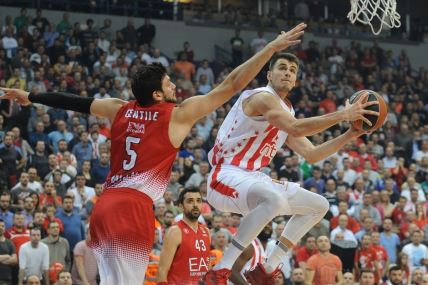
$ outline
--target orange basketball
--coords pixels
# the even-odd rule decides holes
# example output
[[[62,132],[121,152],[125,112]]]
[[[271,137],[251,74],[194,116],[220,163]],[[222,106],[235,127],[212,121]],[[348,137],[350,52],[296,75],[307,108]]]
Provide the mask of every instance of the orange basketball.
[[[355,128],[360,130],[362,129],[366,131],[373,131],[381,127],[385,120],[388,113],[388,108],[386,103],[381,95],[374,91],[370,90],[362,90],[355,93],[351,96],[349,101],[351,104],[360,100],[364,100],[362,103],[369,101],[378,101],[380,104],[371,105],[365,109],[379,112],[379,116],[373,115],[365,115],[366,118],[369,119],[372,124],[371,128],[367,123],[362,120],[357,120],[351,123]],[[365,97],[361,95],[368,93],[368,96],[364,98]]]

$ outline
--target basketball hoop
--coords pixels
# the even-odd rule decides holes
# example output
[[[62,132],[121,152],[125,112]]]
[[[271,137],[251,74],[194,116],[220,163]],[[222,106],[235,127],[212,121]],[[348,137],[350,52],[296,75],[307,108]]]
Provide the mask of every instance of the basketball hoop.
[[[373,34],[378,35],[381,33],[383,26],[385,26],[391,29],[393,28],[397,28],[401,26],[400,18],[400,14],[396,10],[396,0],[350,0],[351,4],[351,10],[347,16],[353,25],[357,21],[363,24],[370,26]],[[376,30],[375,25],[377,28]]]

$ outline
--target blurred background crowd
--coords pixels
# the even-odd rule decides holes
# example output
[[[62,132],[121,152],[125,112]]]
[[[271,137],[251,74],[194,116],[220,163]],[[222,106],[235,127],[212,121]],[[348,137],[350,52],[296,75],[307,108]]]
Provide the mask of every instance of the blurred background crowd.
[[[308,265],[318,262],[320,269],[323,261],[317,257],[319,252],[330,251],[340,258],[346,284],[357,282],[364,273],[373,274],[376,284],[423,284],[428,264],[428,152],[428,70],[409,60],[404,48],[399,55],[385,49],[376,41],[369,47],[364,47],[356,40],[342,47],[333,39],[330,45],[321,48],[315,40],[293,49],[301,61],[298,83],[291,95],[297,118],[326,114],[343,108],[346,100],[356,91],[364,89],[377,90],[390,106],[386,124],[377,131],[352,142],[330,158],[312,165],[285,147],[279,150],[270,166],[261,170],[275,179],[297,182],[307,189],[325,196],[330,201],[330,211],[289,254],[284,263],[278,284],[298,284]],[[96,263],[85,241],[91,211],[102,191],[102,185],[109,171],[110,147],[110,123],[105,119],[39,105],[21,106],[12,101],[0,101],[0,277],[0,284],[16,284],[20,266],[26,273],[36,268],[50,271],[51,281],[57,282],[56,273],[63,270],[72,272],[73,284],[96,284]],[[73,22],[65,11],[60,22],[50,20],[48,11],[39,9],[34,15],[22,8],[19,15],[6,15],[0,25],[0,86],[25,89],[34,93],[55,91],[74,93],[84,97],[133,99],[130,79],[142,64],[159,63],[166,67],[177,86],[176,93],[179,102],[188,97],[204,95],[217,86],[234,67],[268,44],[262,29],[255,31],[252,42],[243,41],[238,28],[230,41],[230,63],[213,59],[197,60],[198,53],[186,39],[177,45],[176,57],[168,57],[152,42],[159,35],[148,17],[142,26],[136,27],[130,17],[125,27],[113,27],[107,15],[102,24],[88,18],[86,22]],[[215,112],[199,121],[185,140],[174,165],[168,188],[163,199],[154,203],[158,230],[153,255],[159,254],[165,230],[181,218],[181,212],[175,201],[183,187],[198,187],[206,198],[206,179],[210,169],[206,155],[213,146],[218,129],[237,97]],[[212,230],[212,263],[218,262],[240,223],[240,215],[215,211],[205,200],[200,220]],[[344,122],[309,138],[316,145],[339,135],[350,126]],[[289,217],[282,216],[273,219],[267,241],[273,245]],[[48,255],[28,255],[27,241],[46,244]],[[266,70],[247,86],[251,89],[266,85]],[[146,285],[150,283],[156,268],[155,264],[148,269]],[[42,228],[40,236],[31,234],[28,230],[36,226]],[[17,257],[2,258],[12,248]],[[392,280],[396,271],[400,272],[401,283]],[[329,240],[325,244],[319,236],[327,236]]]

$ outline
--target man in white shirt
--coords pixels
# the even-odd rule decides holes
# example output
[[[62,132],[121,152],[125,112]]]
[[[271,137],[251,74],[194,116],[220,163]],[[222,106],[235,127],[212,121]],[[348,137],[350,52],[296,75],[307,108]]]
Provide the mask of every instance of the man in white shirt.
[[[421,150],[417,151],[415,155],[415,159],[418,163],[419,162],[421,161],[423,157],[428,157],[428,140],[423,140],[422,143]]]
[[[333,229],[331,233],[330,238],[331,241],[335,240],[336,236],[338,233],[342,233],[344,238],[344,240],[351,241],[355,242],[357,245],[357,241],[353,233],[353,232],[346,228],[348,223],[348,216],[347,216],[343,214],[339,216],[338,222],[338,226],[334,229]]]
[[[161,53],[160,49],[156,48],[153,52],[153,55],[150,60],[150,63],[158,63],[167,68],[169,67],[169,63],[166,57],[161,55]]]
[[[266,46],[268,42],[264,37],[264,32],[261,30],[259,30],[258,33],[258,37],[253,39],[250,44],[251,49],[253,53],[254,54],[255,54],[261,50]]]
[[[13,37],[13,30],[9,28],[6,30],[6,34],[2,39],[3,48],[4,48],[6,52],[6,56],[10,59],[15,55],[16,50],[18,46],[17,40]]]
[[[415,268],[420,268],[426,274],[426,269],[425,265],[428,264],[428,248],[423,244],[421,244],[422,238],[422,232],[419,230],[415,230],[411,235],[412,243],[408,244],[403,247],[402,252],[407,254],[408,258],[408,266],[411,273]]]
[[[26,280],[29,276],[33,275],[37,276],[44,281],[44,284],[49,285],[49,276],[48,272],[49,266],[49,251],[48,246],[40,242],[41,238],[41,230],[38,228],[33,228],[30,232],[30,236],[31,240],[23,244],[20,249],[19,254],[19,284],[24,284],[24,280]]]
[[[343,167],[344,175],[343,180],[350,185],[353,185],[358,176],[358,175],[355,170],[351,169],[350,166],[350,159],[346,157],[344,157],[343,160]],[[337,179],[337,171],[335,171],[334,175]]]
[[[85,176],[82,174],[77,174],[76,179],[76,183],[75,187],[72,188],[67,191],[67,195],[73,196],[74,200],[73,207],[77,208],[80,212],[85,206],[87,201],[91,199],[95,196],[95,192],[94,188],[85,186],[86,180]]]

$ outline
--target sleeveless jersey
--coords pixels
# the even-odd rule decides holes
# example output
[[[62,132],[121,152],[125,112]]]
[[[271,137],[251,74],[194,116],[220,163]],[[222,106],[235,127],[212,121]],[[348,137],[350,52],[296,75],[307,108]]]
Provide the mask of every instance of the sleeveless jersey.
[[[243,110],[243,101],[253,95],[261,92],[265,92],[269,93],[273,96],[280,98],[272,88],[268,86],[252,90],[248,90],[243,92],[226,117],[218,132],[215,144],[213,148],[208,155],[209,160],[212,166],[219,164],[218,163],[232,165],[249,170],[258,170],[263,167],[267,166],[275,155],[278,149],[280,149],[286,140],[288,134],[271,125],[263,116],[248,117]],[[279,100],[282,108],[294,116],[295,113],[293,108],[288,106],[283,100]]]
[[[210,264],[210,234],[208,229],[203,225],[199,223],[198,228],[196,232],[182,220],[177,223],[177,226],[181,229],[182,241],[176,252],[168,274],[167,280],[169,285],[198,285],[201,278],[208,272]]]
[[[266,256],[264,248],[262,244],[258,238],[254,239],[251,243],[253,247],[253,255],[251,259],[247,261],[242,270],[241,269],[241,274],[243,274],[247,271],[250,271],[254,269],[258,263],[264,263]]]
[[[145,193],[154,201],[162,197],[168,185],[172,166],[178,151],[171,143],[168,134],[169,125],[171,113],[176,104],[163,102],[147,107],[142,107],[138,105],[136,101],[130,101],[119,109],[111,128],[111,169],[104,186],[106,190],[112,191],[116,188],[130,188]]]

